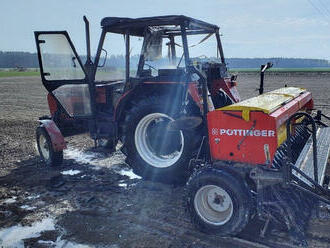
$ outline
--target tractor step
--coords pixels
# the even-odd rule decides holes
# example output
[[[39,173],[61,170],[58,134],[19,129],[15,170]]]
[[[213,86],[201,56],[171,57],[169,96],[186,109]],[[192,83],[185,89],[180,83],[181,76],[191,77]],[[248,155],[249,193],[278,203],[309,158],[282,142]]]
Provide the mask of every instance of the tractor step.
[[[330,126],[325,128],[319,128],[316,135],[317,145],[317,153],[318,175],[318,184],[322,186],[323,185],[328,159],[330,151]],[[313,148],[312,135],[308,140],[298,158],[294,166],[298,168],[308,176],[313,179],[314,179],[313,153]],[[313,186],[311,182],[297,172],[293,170],[293,175],[294,175],[307,184]]]

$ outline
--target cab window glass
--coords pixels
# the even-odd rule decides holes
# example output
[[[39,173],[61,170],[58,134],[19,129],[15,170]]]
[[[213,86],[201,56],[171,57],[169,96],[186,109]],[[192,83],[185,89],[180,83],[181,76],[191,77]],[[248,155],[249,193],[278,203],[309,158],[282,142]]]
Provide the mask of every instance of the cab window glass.
[[[69,42],[64,34],[40,34],[37,38],[43,43],[39,43],[44,74],[45,79],[49,81],[56,80],[80,80],[85,78],[84,72],[79,63],[78,59],[74,53]]]
[[[98,67],[96,74],[96,81],[119,81],[125,79],[126,51],[126,45],[125,36],[121,34],[107,33],[104,42],[103,48],[107,53],[107,58],[105,58],[105,52],[102,52],[100,58],[99,65],[105,65],[102,67]],[[130,76],[135,77],[136,75],[138,62],[143,40],[144,39],[140,37],[130,36],[130,45],[129,49],[130,63]]]

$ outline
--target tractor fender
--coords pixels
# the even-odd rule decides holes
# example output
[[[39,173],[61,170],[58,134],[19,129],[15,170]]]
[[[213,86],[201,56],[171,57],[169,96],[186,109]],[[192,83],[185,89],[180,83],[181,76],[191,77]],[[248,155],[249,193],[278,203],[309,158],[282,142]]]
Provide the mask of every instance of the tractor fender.
[[[40,126],[41,127],[45,128],[45,129],[49,136],[51,140],[53,147],[54,151],[57,152],[61,151],[67,148],[66,143],[62,134],[60,130],[57,126],[53,120],[39,120]]]
[[[251,197],[250,193],[249,186],[243,176],[239,172],[234,169],[227,166],[221,166],[214,164],[215,165],[205,167],[194,171],[194,172],[189,179],[187,183],[187,185],[191,183],[189,182],[198,176],[209,173],[217,175],[221,177],[224,176],[222,177],[230,176],[236,178],[241,184],[242,189],[249,198]]]
[[[117,103],[115,108],[114,119],[115,121],[119,122],[126,111],[125,110],[129,103],[137,99],[138,98],[143,98],[144,96],[159,95],[157,96],[167,95],[172,96],[170,95],[178,94],[179,91],[183,89],[183,84],[170,82],[168,83],[161,83],[154,82],[150,83],[143,83],[136,86],[132,89],[124,93],[120,98]]]
[[[245,181],[245,178],[250,175],[251,167],[247,166],[236,167],[232,165],[224,163],[223,161],[214,161],[213,166],[215,168],[219,170],[224,171],[231,174],[241,181]]]
[[[128,102],[130,102],[130,101],[134,95],[133,90],[128,90],[130,91],[125,92],[119,99],[115,107],[114,116],[114,120],[118,122],[120,119],[123,111]]]

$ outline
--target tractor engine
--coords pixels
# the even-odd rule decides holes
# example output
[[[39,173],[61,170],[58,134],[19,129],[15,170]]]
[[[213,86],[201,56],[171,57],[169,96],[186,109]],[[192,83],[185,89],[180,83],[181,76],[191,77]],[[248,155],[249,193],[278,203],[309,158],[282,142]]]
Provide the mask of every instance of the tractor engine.
[[[210,106],[209,107],[210,110],[216,109],[236,103],[241,100],[237,88],[236,76],[229,77],[226,65],[223,63],[219,63],[219,61],[214,61],[210,59],[193,59],[193,63],[196,69],[203,73],[205,78],[207,82],[208,93],[211,101],[209,101]],[[199,96],[200,100],[202,98],[201,93]],[[197,100],[196,102],[202,102]],[[201,104],[199,108],[202,108]]]

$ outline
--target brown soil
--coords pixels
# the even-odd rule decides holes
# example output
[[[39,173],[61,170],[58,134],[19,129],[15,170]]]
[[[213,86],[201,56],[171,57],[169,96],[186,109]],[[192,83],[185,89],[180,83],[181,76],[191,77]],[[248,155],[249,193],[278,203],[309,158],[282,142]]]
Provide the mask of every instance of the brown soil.
[[[93,163],[77,162],[66,155],[63,166],[55,168],[46,167],[40,162],[35,150],[35,131],[38,117],[48,113],[46,94],[38,77],[0,78],[0,228],[4,228],[19,224],[29,225],[48,216],[55,218],[56,230],[43,232],[39,237],[29,238],[24,241],[26,247],[54,247],[54,241],[59,238],[94,247],[211,247],[293,247],[286,233],[269,233],[265,239],[259,237],[259,224],[255,222],[238,238],[222,238],[201,233],[194,228],[185,209],[184,192],[183,187],[177,187],[130,178],[117,172],[130,169],[124,162],[124,156],[118,151],[113,154],[97,153],[92,149],[92,143],[87,134],[69,138],[69,147],[97,156],[104,163],[100,166],[94,166]],[[313,93],[315,106],[330,116],[330,86],[329,82],[330,74],[326,73],[271,73],[265,77],[266,91],[286,85],[305,87]],[[308,229],[308,240],[311,247],[330,247],[330,221],[312,220]],[[239,74],[239,90],[243,99],[257,95],[258,75],[254,73]],[[67,170],[79,170],[79,174],[73,176],[60,174]],[[254,237],[253,242],[245,241],[245,237]],[[21,208],[24,204],[35,208],[33,209]],[[15,202],[11,203],[5,200],[14,197]],[[266,246],[258,244],[268,242]]]

